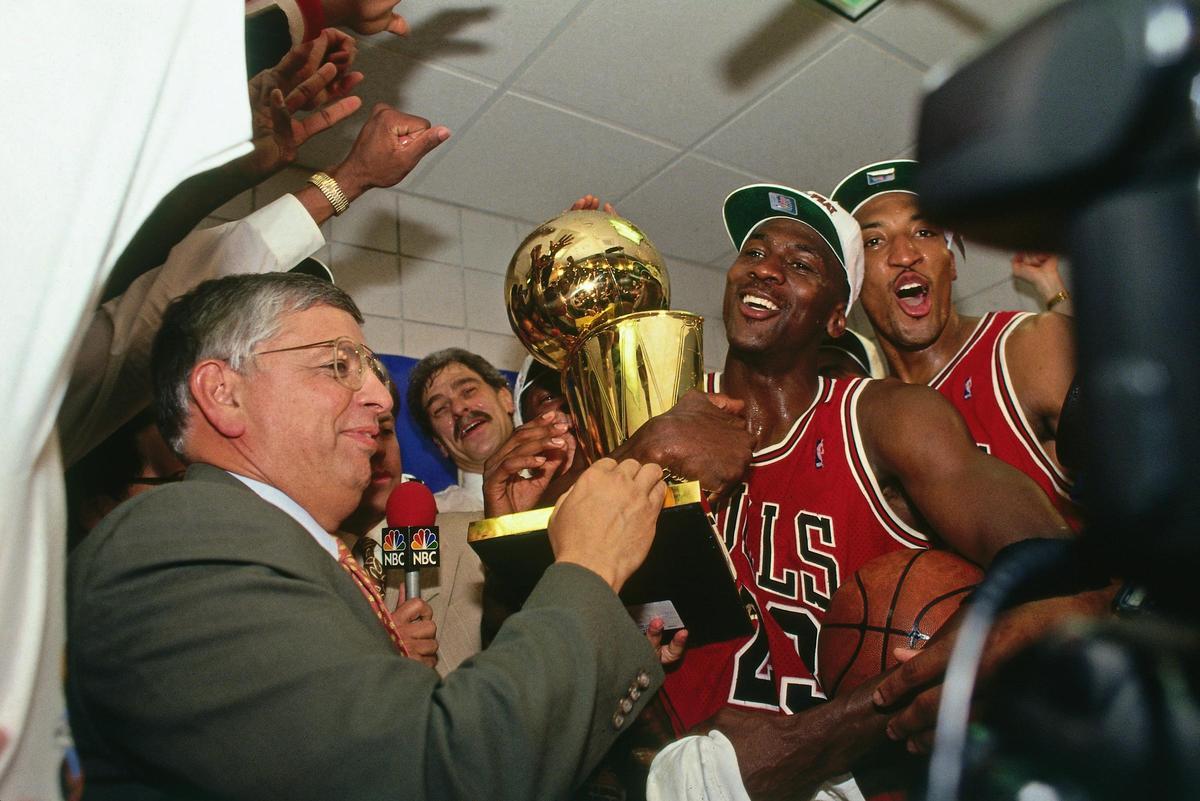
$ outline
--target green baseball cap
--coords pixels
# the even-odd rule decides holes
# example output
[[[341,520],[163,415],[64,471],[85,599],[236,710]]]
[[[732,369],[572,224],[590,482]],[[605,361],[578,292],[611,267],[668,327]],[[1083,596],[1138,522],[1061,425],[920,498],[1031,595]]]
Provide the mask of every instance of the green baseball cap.
[[[799,190],[775,184],[753,184],[736,189],[724,201],[723,214],[727,231],[735,248],[740,251],[749,235],[762,223],[774,219],[793,219],[806,224],[815,230],[828,244],[846,273],[850,289],[847,311],[852,307],[860,292],[865,264],[861,231],[856,221],[842,206],[816,192]]]
[[[845,177],[833,191],[832,198],[852,214],[856,213],[867,201],[878,195],[893,192],[899,192],[916,195],[915,178],[919,163],[915,160],[901,159],[879,162],[865,166]]]

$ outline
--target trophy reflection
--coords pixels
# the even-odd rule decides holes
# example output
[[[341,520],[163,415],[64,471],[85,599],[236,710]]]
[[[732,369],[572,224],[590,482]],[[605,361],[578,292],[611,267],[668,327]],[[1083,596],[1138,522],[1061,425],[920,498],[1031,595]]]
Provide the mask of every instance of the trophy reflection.
[[[510,261],[504,291],[509,320],[516,335],[534,357],[559,373],[579,446],[576,457],[595,461],[609,454],[652,417],[669,411],[683,394],[703,384],[703,318],[686,312],[669,310],[670,285],[662,257],[643,232],[631,221],[601,211],[569,211],[540,225],[525,238]],[[643,566],[628,580],[620,596],[643,628],[654,617],[662,617],[668,629],[688,627],[693,645],[748,633],[751,627],[732,580],[732,564],[709,520],[698,482],[669,475],[669,486],[654,543]],[[522,598],[529,592],[554,558],[545,531],[552,509],[548,507],[471,523],[468,540],[487,567]]]

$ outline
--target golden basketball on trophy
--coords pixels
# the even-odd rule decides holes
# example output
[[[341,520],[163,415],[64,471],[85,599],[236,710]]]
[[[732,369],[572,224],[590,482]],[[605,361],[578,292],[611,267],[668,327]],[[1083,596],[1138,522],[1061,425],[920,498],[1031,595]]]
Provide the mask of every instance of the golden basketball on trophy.
[[[633,222],[601,211],[569,211],[535,228],[518,247],[508,267],[505,290],[508,317],[517,337],[536,358],[562,373],[564,392],[575,421],[578,439],[592,461],[610,452],[650,417],[669,410],[683,393],[699,385],[703,377],[702,318],[688,313],[668,311],[670,296],[669,278],[658,250]]]

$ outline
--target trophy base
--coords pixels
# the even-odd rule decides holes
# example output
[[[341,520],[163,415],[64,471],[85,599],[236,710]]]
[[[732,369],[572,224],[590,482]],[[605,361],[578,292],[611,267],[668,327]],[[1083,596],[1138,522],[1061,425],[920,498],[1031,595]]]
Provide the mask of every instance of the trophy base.
[[[702,504],[699,483],[694,481],[669,487],[654,539],[645,561],[624,585],[619,597],[643,630],[653,617],[662,617],[668,631],[687,627],[689,645],[697,646],[752,634],[752,624],[737,590],[733,567],[723,541],[713,527]],[[470,523],[467,540],[480,558],[514,596],[524,601],[554,559],[547,532],[552,506]]]

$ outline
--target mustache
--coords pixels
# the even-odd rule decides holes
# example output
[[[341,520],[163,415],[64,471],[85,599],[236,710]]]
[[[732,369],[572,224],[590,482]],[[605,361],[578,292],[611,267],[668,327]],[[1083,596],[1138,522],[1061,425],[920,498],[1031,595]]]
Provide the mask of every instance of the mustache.
[[[491,422],[492,416],[483,411],[475,411],[458,419],[455,424],[454,431],[455,438],[461,437],[464,429],[476,422],[480,421],[485,422]]]

